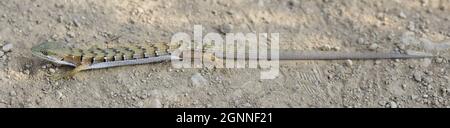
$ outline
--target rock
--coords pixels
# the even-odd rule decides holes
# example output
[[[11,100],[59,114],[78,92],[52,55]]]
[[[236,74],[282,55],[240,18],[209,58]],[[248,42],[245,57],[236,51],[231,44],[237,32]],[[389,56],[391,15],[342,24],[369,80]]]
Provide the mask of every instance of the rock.
[[[378,48],[378,44],[374,43],[372,44],[368,47],[370,50],[376,50]]]
[[[251,108],[253,106],[249,103],[244,103],[242,106],[242,107],[247,108]]]
[[[335,47],[333,47],[332,50],[337,51],[339,51],[341,48],[337,46]]]
[[[398,44],[397,47],[401,50],[405,50],[406,49],[406,45],[404,44]]]
[[[58,91],[57,90],[55,95],[57,99],[61,99],[65,96],[61,93],[63,92]]]
[[[2,47],[2,50],[5,52],[10,52],[13,48],[13,44],[9,43],[5,45]]]
[[[430,97],[428,96],[430,95],[425,94],[421,97],[426,98]]]
[[[2,51],[0,51],[0,56],[1,58],[4,54],[4,52]]]
[[[140,107],[138,108],[143,108],[144,106],[144,102],[142,101],[138,101],[140,102],[137,102],[135,106]]]
[[[30,74],[30,70],[26,69],[25,71],[24,69],[24,74],[29,75]]]
[[[148,107],[153,108],[162,108],[162,105],[159,99],[153,99],[150,103]]]
[[[16,96],[18,94],[14,91],[11,91],[9,92],[10,96]]]
[[[80,24],[77,19],[75,19],[74,18],[73,23],[75,27],[80,27]]]
[[[74,38],[75,37],[75,33],[73,32],[67,32],[67,34],[70,38]]]
[[[377,103],[381,106],[386,106],[387,105],[386,101],[380,101]]]
[[[422,75],[424,75],[420,72],[415,72],[413,76],[415,81],[420,82],[422,81]]]
[[[131,18],[129,20],[130,25],[131,24],[136,24],[137,22],[135,19]]]
[[[408,26],[407,29],[411,31],[415,31],[416,27],[415,29],[415,25],[414,22],[410,21]]]
[[[62,23],[63,21],[63,16],[59,16],[57,19],[58,24],[59,23]]]
[[[416,100],[420,97],[416,95],[411,95],[410,99],[411,97],[411,100]]]
[[[359,38],[357,42],[359,44],[366,44],[365,40],[363,39],[365,38]]]
[[[423,80],[423,82],[428,83],[429,83],[429,84],[433,82],[433,78],[431,77],[424,77]]]
[[[55,73],[57,71],[53,68],[51,68],[48,70],[52,73]]]
[[[406,14],[404,12],[400,12],[399,15],[400,18],[405,19],[406,18]]]
[[[225,33],[230,33],[233,29],[233,25],[229,24],[225,24],[220,27],[220,32]]]
[[[398,108],[398,106],[396,102],[393,101],[389,102],[390,109],[391,108]]]
[[[346,60],[345,62],[346,66],[350,66],[349,67],[353,65],[353,64],[352,60]]]
[[[331,50],[331,46],[330,46],[326,44],[322,46],[319,48],[321,51],[330,51]]]
[[[444,97],[448,96],[449,92],[450,94],[450,89],[442,88],[441,90],[443,98]]]
[[[436,58],[435,62],[439,64],[443,63],[444,62],[444,58],[440,57]]]
[[[202,87],[207,85],[207,83],[210,83],[199,73],[195,73],[191,78],[192,83],[194,87]]]
[[[407,87],[407,85],[406,84],[402,84],[401,86],[403,90],[404,88],[404,91]]]

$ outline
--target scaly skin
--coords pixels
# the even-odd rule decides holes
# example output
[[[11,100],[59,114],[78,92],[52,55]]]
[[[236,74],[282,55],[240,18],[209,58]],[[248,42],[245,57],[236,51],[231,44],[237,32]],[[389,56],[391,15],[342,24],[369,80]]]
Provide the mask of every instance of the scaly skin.
[[[32,48],[32,54],[40,58],[56,63],[76,67],[71,72],[67,73],[65,77],[71,77],[78,72],[83,70],[105,68],[128,65],[142,64],[165,61],[173,59],[179,59],[182,57],[171,55],[176,50],[181,49],[181,45],[171,45],[164,43],[138,44],[130,44],[122,46],[101,49],[101,48],[80,49],[76,48],[70,48],[54,42],[46,42]],[[311,52],[289,51],[279,50],[279,60],[322,60],[355,59],[400,59],[417,58],[434,57],[431,55],[425,55],[421,54],[415,55],[400,54],[394,53],[350,53],[328,52]],[[223,64],[220,58],[227,58],[223,56],[214,56],[208,53],[203,55],[203,57]],[[187,49],[190,51],[205,53],[204,50],[210,48],[210,46],[205,46],[198,50]],[[239,59],[250,59],[248,58],[236,58]]]
[[[142,44],[130,44],[128,45],[102,49],[100,48],[81,49],[75,48],[70,48],[54,42],[47,42],[36,46],[32,48],[32,54],[38,57],[58,64],[67,65],[75,67],[75,69],[67,74],[66,76],[70,77],[82,70],[104,68],[127,65],[140,64],[164,61],[172,59],[170,55],[174,50],[179,48],[179,45],[169,45],[164,43]]]

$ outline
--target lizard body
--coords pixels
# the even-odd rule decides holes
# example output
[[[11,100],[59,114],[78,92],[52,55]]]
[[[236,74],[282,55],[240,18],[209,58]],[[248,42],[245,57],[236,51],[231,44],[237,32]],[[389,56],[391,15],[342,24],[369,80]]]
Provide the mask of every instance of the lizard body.
[[[46,42],[32,48],[32,54],[40,58],[59,64],[77,67],[68,74],[72,76],[76,73],[83,70],[105,68],[129,65],[142,64],[166,61],[174,59],[181,59],[181,57],[172,54],[175,50],[179,49],[181,45],[171,45],[164,43],[140,44],[132,44],[109,48],[92,48],[88,49],[70,48],[55,42]],[[378,53],[376,52],[360,53],[324,52],[312,52],[286,51],[280,50],[278,60],[331,60],[354,59],[399,59],[418,58],[433,57],[430,55],[424,55],[422,54],[412,55],[396,53]],[[214,56],[210,59],[218,58],[223,59],[228,59],[223,56]],[[247,58],[233,58],[236,59],[250,59],[246,57]]]

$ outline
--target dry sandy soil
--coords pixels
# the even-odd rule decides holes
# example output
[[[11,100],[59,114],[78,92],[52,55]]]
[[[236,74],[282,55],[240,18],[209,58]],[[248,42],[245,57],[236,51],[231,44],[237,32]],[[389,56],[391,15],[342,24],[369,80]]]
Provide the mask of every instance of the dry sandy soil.
[[[0,107],[194,107],[386,107],[391,108],[402,107],[450,107],[449,61],[450,35],[450,0],[278,0],[195,0],[191,1],[177,0],[0,0],[0,44],[2,48],[0,60]],[[94,45],[106,45],[106,41],[116,36],[121,36],[116,43],[140,42],[168,42],[173,34],[179,32],[192,33],[193,25],[201,25],[205,28],[204,32],[255,32],[280,33],[280,48],[315,51],[334,51],[351,52],[355,51],[402,52],[409,50],[424,51],[438,56],[430,59],[398,60],[306,61],[283,62],[280,69],[281,75],[274,80],[259,80],[259,69],[174,69],[169,62],[86,71],[77,74],[73,80],[49,80],[50,76],[70,71],[70,67],[54,65],[31,55],[30,47],[46,41],[57,41],[75,47],[88,47]]]

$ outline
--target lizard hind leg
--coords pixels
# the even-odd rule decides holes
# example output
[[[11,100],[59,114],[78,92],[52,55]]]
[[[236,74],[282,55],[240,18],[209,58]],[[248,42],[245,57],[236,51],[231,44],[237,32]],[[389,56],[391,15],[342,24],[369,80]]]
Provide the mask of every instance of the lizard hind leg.
[[[83,70],[84,70],[88,69],[88,65],[80,65],[76,67],[70,71],[67,72],[63,74],[57,75],[52,76],[52,79],[55,80],[59,80],[63,79],[65,80],[72,79],[75,75],[76,74]]]

